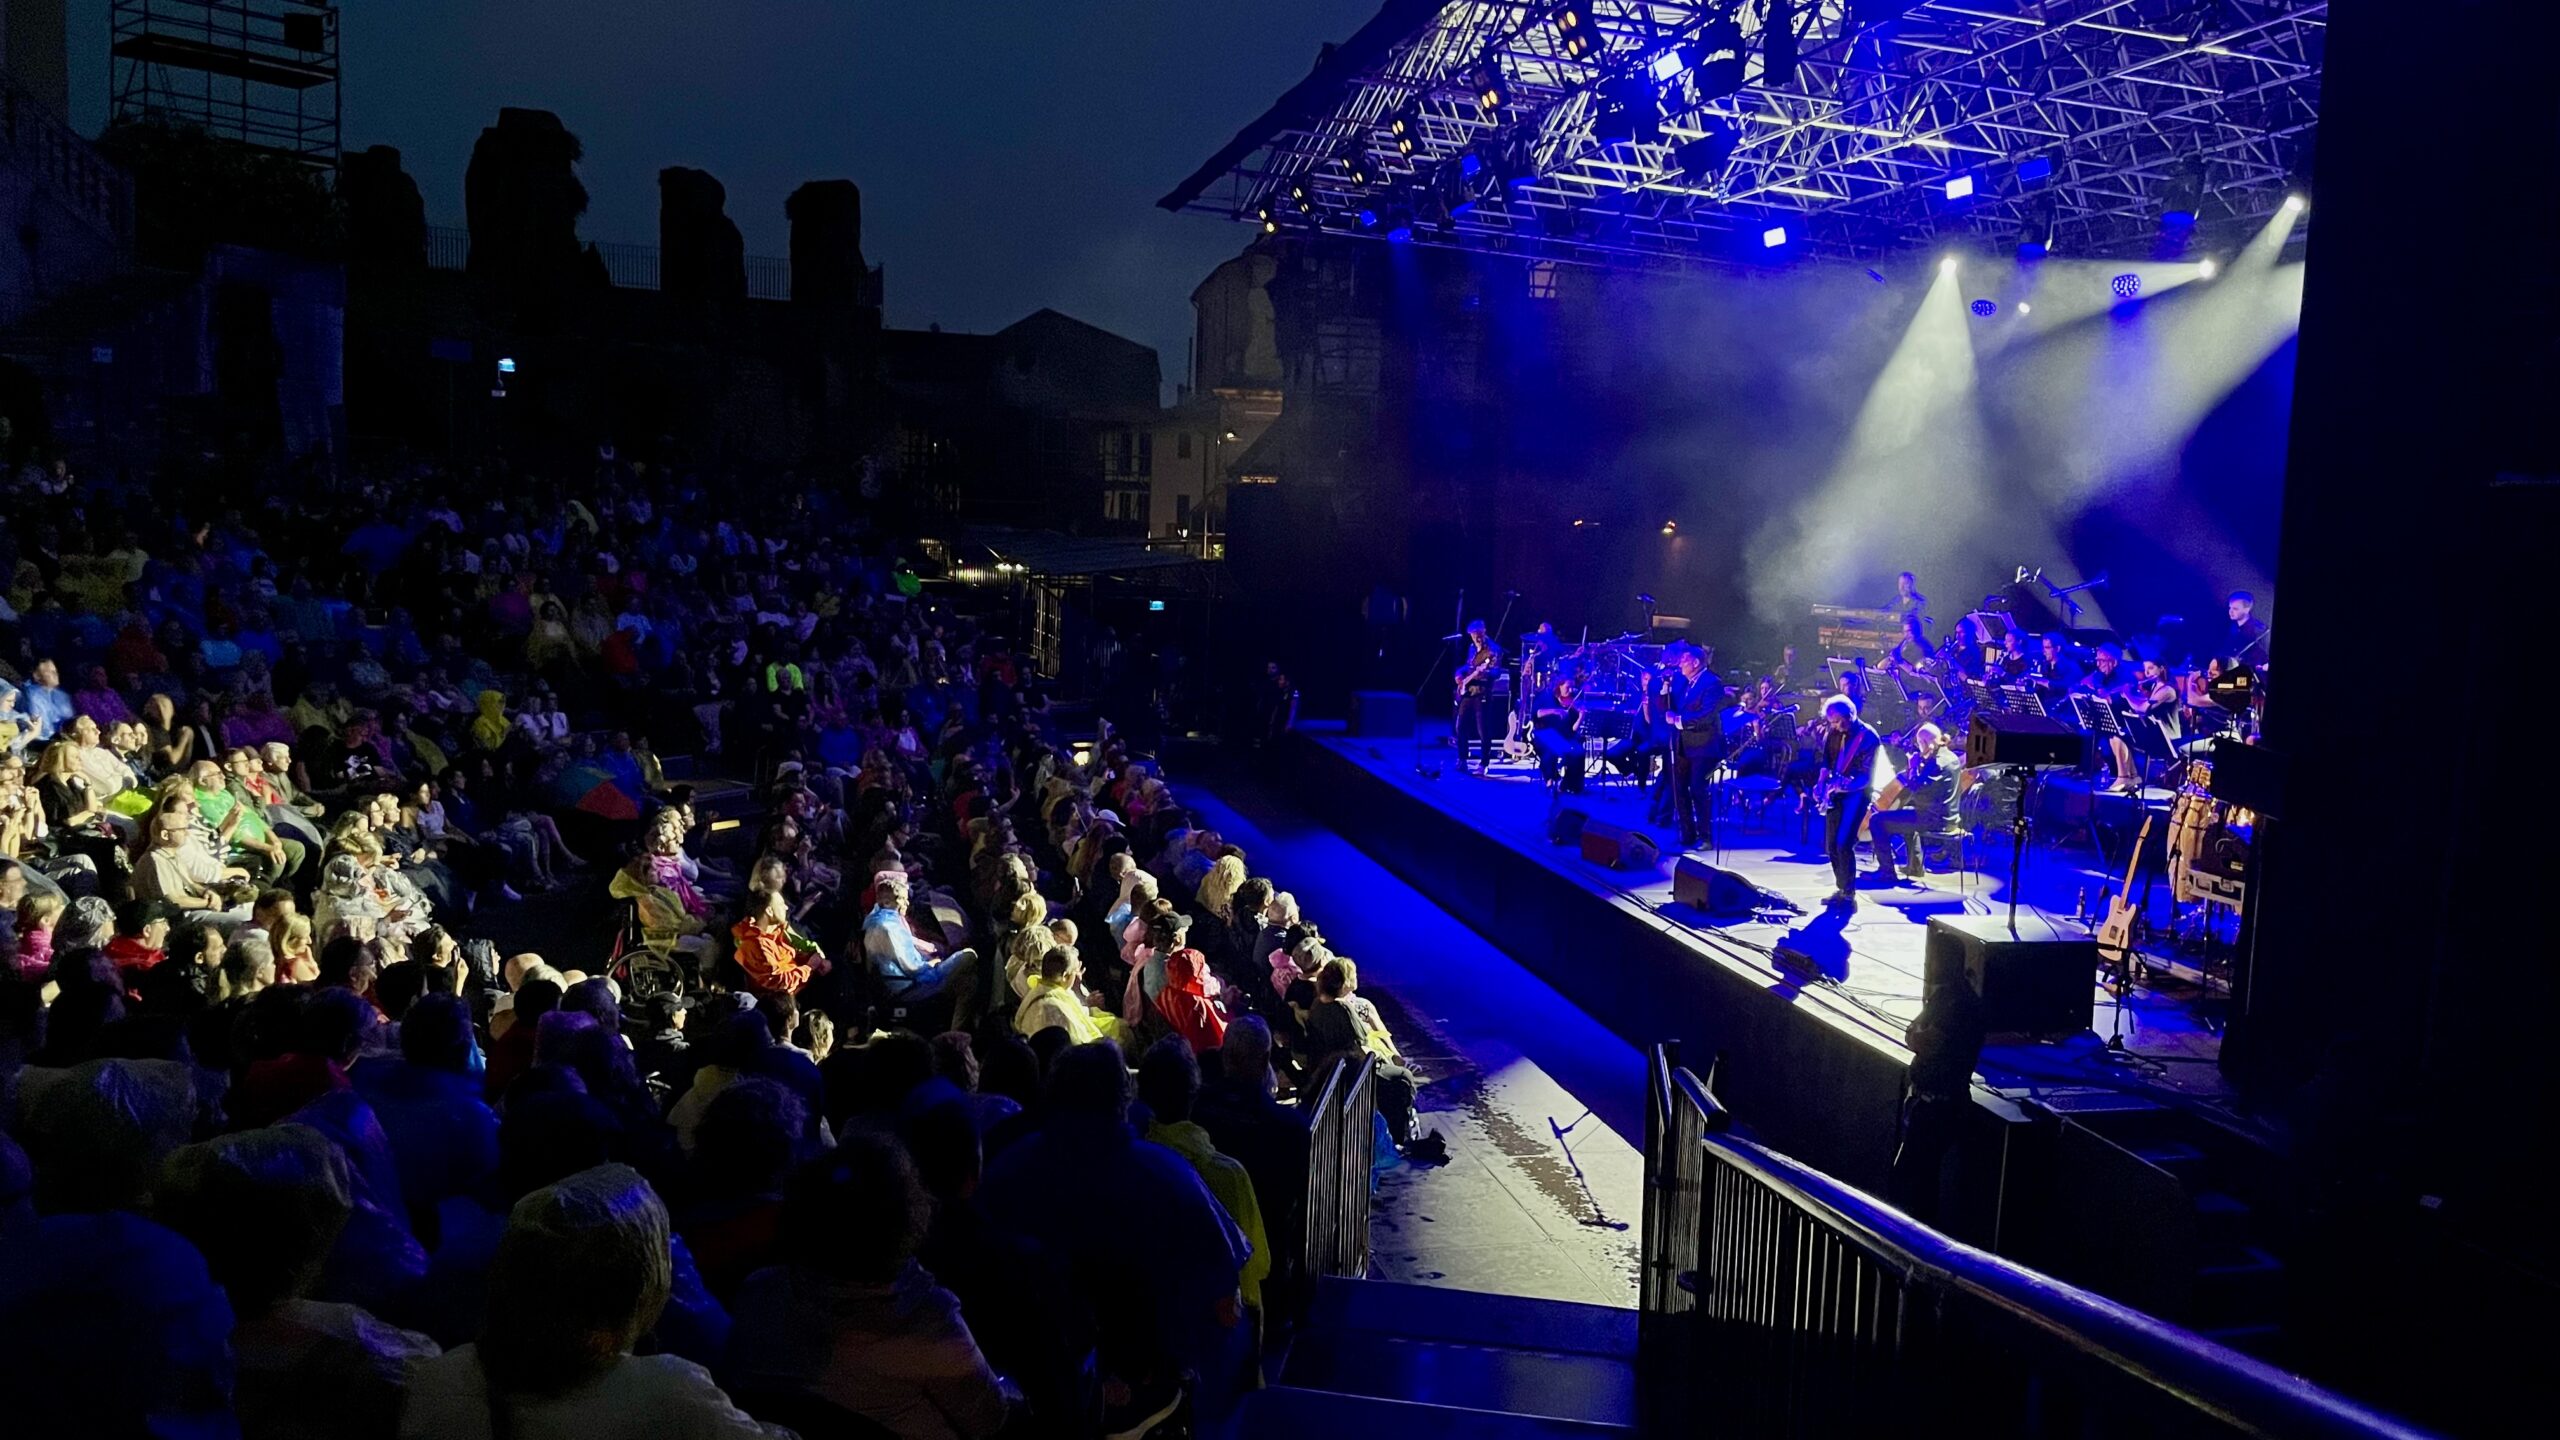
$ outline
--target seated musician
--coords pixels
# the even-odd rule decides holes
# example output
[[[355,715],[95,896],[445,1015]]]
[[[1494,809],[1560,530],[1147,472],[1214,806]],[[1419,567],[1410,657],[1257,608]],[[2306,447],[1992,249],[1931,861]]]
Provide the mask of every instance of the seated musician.
[[[1881,874],[1887,883],[1900,883],[1893,851],[1893,838],[1901,835],[1908,853],[1907,874],[1916,879],[1927,874],[1924,837],[1945,833],[1951,826],[1961,768],[1942,731],[1935,723],[1922,723],[1913,734],[1911,759],[1899,774],[1899,808],[1874,812],[1867,820]]]
[[[2176,724],[2180,693],[2161,660],[2145,658],[2140,663],[2134,679],[2122,693],[2127,706],[2136,717],[2150,716],[2172,725]],[[2129,743],[2121,735],[2109,737],[2117,788],[2135,793],[2140,787],[2140,768]]]
[[[1580,793],[1584,787],[1586,760],[1581,732],[1580,677],[1571,673],[1561,677],[1535,702],[1533,743],[1542,780],[1569,794]]]
[[[1989,668],[2003,683],[2023,683],[2033,671],[2033,665],[2026,651],[2026,634],[2012,626],[2005,631],[1998,651],[1991,661]]]
[[[2058,633],[2049,632],[2040,637],[2039,655],[2034,669],[2045,685],[2057,690],[2067,691],[2075,688],[2083,677],[2081,668],[2069,652],[2063,639]]]
[[[2126,694],[2132,687],[2133,675],[2124,668],[2124,654],[2122,648],[2112,643],[2102,643],[2095,650],[2092,669],[2072,686],[2075,691],[2110,698]]]

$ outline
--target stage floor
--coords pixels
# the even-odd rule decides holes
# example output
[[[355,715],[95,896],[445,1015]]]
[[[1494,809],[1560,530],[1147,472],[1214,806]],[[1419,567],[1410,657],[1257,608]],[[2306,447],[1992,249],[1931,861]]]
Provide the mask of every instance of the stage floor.
[[[1481,779],[1461,771],[1444,722],[1425,722],[1412,741],[1349,737],[1338,722],[1302,725],[1300,737],[1574,882],[1602,902],[1633,911],[1680,939],[1703,963],[1735,968],[1863,1042],[1909,1062],[1902,1034],[1921,1007],[1926,922],[1935,915],[2007,915],[2011,846],[2005,833],[1976,848],[1970,881],[1934,872],[1923,887],[1861,889],[1855,910],[1822,908],[1835,883],[1813,827],[1784,807],[1772,807],[1762,826],[1732,815],[1717,823],[1718,848],[1694,852],[1795,903],[1804,913],[1779,922],[1715,919],[1672,901],[1670,827],[1650,824],[1642,792],[1614,776],[1565,801],[1593,818],[1645,833],[1667,849],[1655,866],[1627,871],[1608,870],[1545,838],[1552,804],[1533,767],[1499,765]],[[2120,1018],[2116,998],[2092,975],[2094,1031],[2056,1041],[1988,1047],[1978,1069],[1983,1082],[2010,1099],[2048,1099],[2063,1091],[2153,1092],[2159,1098],[2212,1103],[2230,1095],[2218,1065],[2223,988],[2204,984],[2184,959],[2143,984],[2121,1010],[2123,1051],[2110,1053],[2105,1042]],[[2020,929],[2077,938],[2089,932],[2071,919],[2084,891],[2095,910],[2115,881],[2086,840],[2049,845],[2041,837],[2027,848],[2018,900]],[[1780,945],[1802,952],[1820,966],[1821,981],[1799,985],[1772,961]],[[2165,929],[2169,901],[2164,883],[2153,900],[2152,920]],[[1861,874],[1874,870],[1862,849]]]

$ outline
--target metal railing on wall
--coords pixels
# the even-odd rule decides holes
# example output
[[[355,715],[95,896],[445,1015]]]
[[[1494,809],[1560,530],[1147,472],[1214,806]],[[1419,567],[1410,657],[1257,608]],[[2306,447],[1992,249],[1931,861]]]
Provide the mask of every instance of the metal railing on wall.
[[[1366,1056],[1332,1066],[1309,1109],[1310,1143],[1304,1258],[1307,1277],[1363,1277],[1368,1267],[1375,1097],[1376,1059]]]
[[[1902,1435],[2127,1437],[2180,1436],[2414,1437],[2421,1432],[2199,1335],[1953,1240],[1847,1185],[1730,1133],[1724,1110],[1669,1049],[1655,1049],[1648,1086],[1639,1373],[1648,1433],[1688,1433],[1706,1423],[1731,1434],[1832,1436],[1872,1424]]]

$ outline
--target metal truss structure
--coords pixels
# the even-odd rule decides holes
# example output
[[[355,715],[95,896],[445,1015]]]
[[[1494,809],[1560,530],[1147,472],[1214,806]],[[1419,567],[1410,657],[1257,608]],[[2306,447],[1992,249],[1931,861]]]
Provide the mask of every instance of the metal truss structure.
[[[1866,258],[1944,242],[2049,245],[2055,253],[2118,256],[2161,249],[2164,214],[2191,215],[2207,234],[2269,216],[2308,175],[2328,6],[2324,0],[1545,0],[1387,0],[1381,13],[1159,204],[1289,230],[1376,235],[1540,258],[1663,263],[1803,254]]]
[[[340,161],[339,16],[334,0],[113,0],[109,12],[111,118],[190,127],[280,154],[319,170],[334,170]]]

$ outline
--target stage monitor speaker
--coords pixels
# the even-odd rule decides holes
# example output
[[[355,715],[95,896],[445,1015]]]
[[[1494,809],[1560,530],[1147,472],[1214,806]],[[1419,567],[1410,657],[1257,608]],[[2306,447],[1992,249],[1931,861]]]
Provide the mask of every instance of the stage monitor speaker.
[[[2033,916],[2020,920],[2015,938],[2002,916],[1931,917],[1924,950],[1924,1017],[1933,993],[1944,1002],[1955,998],[1945,987],[1959,985],[1976,1010],[1972,1024],[1987,1036],[2061,1037],[2092,1029],[2099,958],[2095,938],[2065,936],[2059,929]]]
[[[1555,845],[1578,845],[1588,822],[1587,812],[1568,807],[1557,811],[1548,821],[1548,839]]]
[[[1349,722],[1349,733],[1352,737],[1406,739],[1414,735],[1415,715],[1413,696],[1401,691],[1358,691],[1353,694]]]
[[[1646,835],[1601,820],[1586,820],[1580,834],[1581,855],[1585,860],[1613,869],[1649,868],[1659,860],[1659,847]]]
[[[1964,760],[1968,769],[1989,766],[2059,766],[2077,769],[2088,762],[2087,737],[2060,721],[2039,716],[1978,711],[1973,715]]]
[[[1746,916],[1763,903],[1776,898],[1738,873],[1689,856],[1682,856],[1676,861],[1673,873],[1674,902],[1711,916]]]

